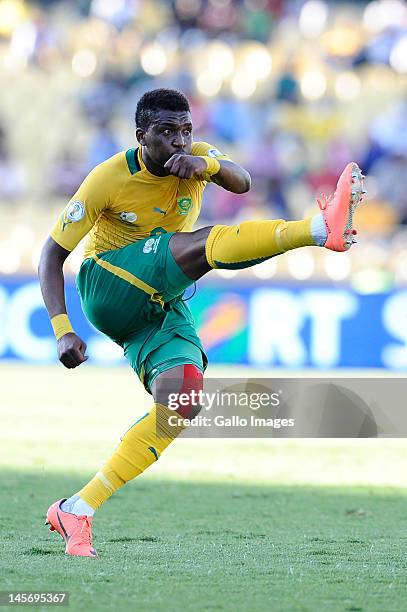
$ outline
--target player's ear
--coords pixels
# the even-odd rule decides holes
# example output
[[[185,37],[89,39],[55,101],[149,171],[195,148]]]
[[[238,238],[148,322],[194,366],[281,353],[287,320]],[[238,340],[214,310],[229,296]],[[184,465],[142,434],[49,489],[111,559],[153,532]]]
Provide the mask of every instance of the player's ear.
[[[139,143],[143,146],[145,145],[145,132],[140,128],[136,128],[135,133],[136,138]]]

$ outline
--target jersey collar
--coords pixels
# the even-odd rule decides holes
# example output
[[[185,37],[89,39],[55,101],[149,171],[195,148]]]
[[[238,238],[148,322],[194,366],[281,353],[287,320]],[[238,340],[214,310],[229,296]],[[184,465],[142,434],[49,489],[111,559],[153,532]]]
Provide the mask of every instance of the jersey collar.
[[[129,170],[132,175],[136,174],[137,172],[141,170],[141,168],[138,157],[138,149],[132,148],[127,150],[125,155],[128,167]]]

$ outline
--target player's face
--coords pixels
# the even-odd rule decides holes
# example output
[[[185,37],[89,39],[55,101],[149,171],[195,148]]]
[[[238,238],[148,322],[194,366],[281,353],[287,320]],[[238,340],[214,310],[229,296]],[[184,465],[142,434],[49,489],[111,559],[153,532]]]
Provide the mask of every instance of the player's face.
[[[150,159],[157,164],[162,166],[175,154],[191,154],[192,150],[192,120],[190,112],[178,111],[163,111],[157,111],[153,120],[146,131],[137,130],[136,134],[139,141],[144,147]]]

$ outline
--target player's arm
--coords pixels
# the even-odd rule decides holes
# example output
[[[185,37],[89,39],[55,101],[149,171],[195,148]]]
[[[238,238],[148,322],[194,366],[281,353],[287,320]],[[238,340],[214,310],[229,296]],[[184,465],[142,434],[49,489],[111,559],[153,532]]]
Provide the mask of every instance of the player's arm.
[[[41,289],[57,342],[58,357],[66,368],[75,368],[86,360],[86,345],[82,339],[76,335],[68,318],[65,300],[63,266],[67,257],[94,225],[101,212],[108,206],[109,196],[107,186],[111,184],[109,170],[102,164],[94,169],[86,178],[57,221],[42,249],[38,271]]]
[[[52,237],[48,237],[42,250],[38,271],[42,294],[57,340],[58,357],[65,367],[73,368],[79,365],[87,359],[86,353],[86,344],[74,332],[67,316],[64,287],[63,265],[70,252],[54,241]]]
[[[211,182],[215,183],[220,186],[229,191],[240,194],[249,191],[251,187],[251,178],[249,173],[242,167],[236,163],[230,160],[219,160],[220,168],[218,172],[211,176]]]
[[[236,193],[245,193],[251,188],[251,179],[250,175],[246,170],[216,149],[212,147],[209,143],[201,142],[193,144],[193,155],[177,154],[173,155],[165,164],[165,168],[172,174],[181,178],[189,179],[194,176],[203,178],[203,180],[213,182],[227,190]]]

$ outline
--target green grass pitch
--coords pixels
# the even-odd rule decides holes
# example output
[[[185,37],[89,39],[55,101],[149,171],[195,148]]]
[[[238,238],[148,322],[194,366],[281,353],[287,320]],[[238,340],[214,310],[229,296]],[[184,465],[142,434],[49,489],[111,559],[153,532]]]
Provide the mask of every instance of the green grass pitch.
[[[50,503],[77,490],[92,475],[117,444],[120,434],[152,403],[126,369],[102,370],[86,366],[73,373],[56,368],[3,365],[0,369],[2,387],[0,447],[1,547],[0,590],[69,590],[71,610],[143,610],[306,611],[405,611],[407,598],[406,557],[407,532],[405,479],[407,460],[404,441],[396,440],[190,440],[176,441],[147,473],[122,489],[95,516],[94,537],[99,559],[65,557],[63,540],[43,526],[45,511]]]

